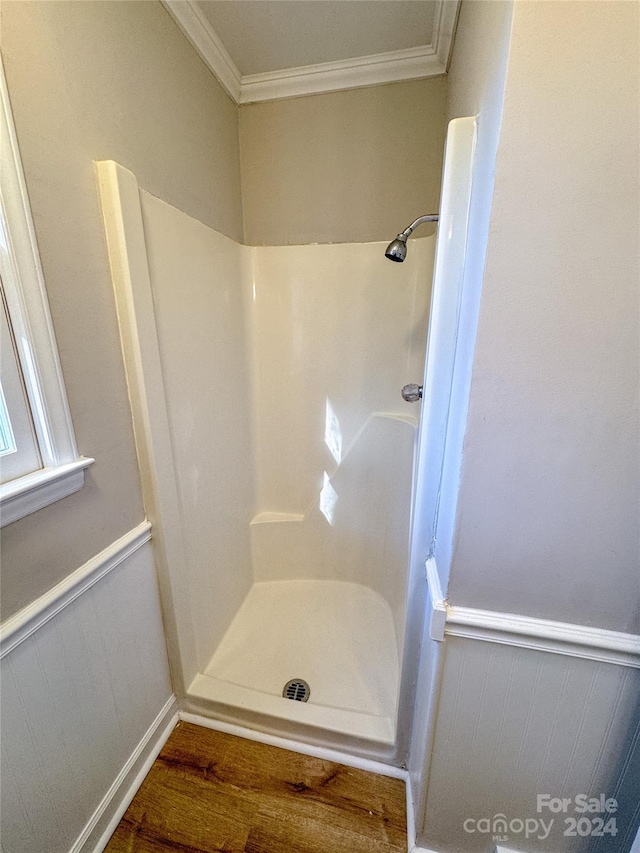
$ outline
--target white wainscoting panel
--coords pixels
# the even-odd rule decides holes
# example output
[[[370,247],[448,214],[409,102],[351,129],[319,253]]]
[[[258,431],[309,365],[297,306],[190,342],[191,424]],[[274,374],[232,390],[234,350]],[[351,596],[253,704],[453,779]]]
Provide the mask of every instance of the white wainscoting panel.
[[[637,829],[640,776],[640,671],[634,667],[527,648],[448,635],[445,639],[446,654],[428,782],[424,819],[418,833],[418,843],[426,848],[461,853],[492,850],[495,843],[511,848],[562,853],[628,853]],[[564,819],[576,813],[542,816],[555,818],[555,826],[546,841],[511,833],[508,838],[492,840],[491,835],[464,832],[464,819],[492,818],[499,814],[512,818],[537,818],[536,795],[545,793],[554,797],[597,796],[601,793],[618,800],[617,837],[591,838],[564,836]]]
[[[109,791],[115,803],[119,797],[113,783],[125,774],[155,735],[154,725],[161,731],[176,710],[173,703],[151,542],[144,541],[121,561],[113,560],[113,548],[103,552],[112,562],[112,568],[51,616],[51,600],[42,609],[43,619],[2,658],[2,853],[67,853],[88,837],[109,807]],[[100,556],[89,563],[99,573]]]

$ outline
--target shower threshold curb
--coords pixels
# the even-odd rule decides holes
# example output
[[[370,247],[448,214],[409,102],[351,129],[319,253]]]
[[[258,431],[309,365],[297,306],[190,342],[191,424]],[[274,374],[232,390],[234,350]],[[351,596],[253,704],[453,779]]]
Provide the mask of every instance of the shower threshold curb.
[[[339,748],[357,741],[362,745],[361,754],[368,756],[389,755],[395,748],[395,721],[390,718],[371,715],[360,712],[307,703],[289,701],[279,696],[267,694],[199,673],[192,682],[187,693],[187,699],[198,713],[209,712],[230,722],[259,728],[277,735],[293,738],[303,738],[321,744],[330,741]]]

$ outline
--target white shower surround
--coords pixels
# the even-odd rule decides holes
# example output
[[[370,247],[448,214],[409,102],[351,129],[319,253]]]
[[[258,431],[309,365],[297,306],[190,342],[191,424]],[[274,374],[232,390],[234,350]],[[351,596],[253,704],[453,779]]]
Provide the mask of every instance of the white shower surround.
[[[137,350],[142,366],[132,389],[132,406],[155,410],[138,412],[136,434],[150,518],[163,521],[159,535],[174,548],[164,589],[171,651],[185,708],[266,731],[395,762],[397,753],[396,716],[404,643],[413,460],[418,413],[399,397],[403,383],[419,380],[423,371],[435,238],[414,239],[407,262],[402,266],[385,263],[383,243],[246,248],[138,188],[134,176],[111,162],[98,166],[126,358]],[[286,647],[297,647],[291,661],[319,662],[312,673],[290,672],[311,681],[312,699],[305,705],[280,698],[282,674],[276,666],[271,686],[249,651],[261,642],[275,649],[270,660],[286,660]],[[285,592],[292,605],[307,601],[308,622],[286,618],[286,601],[255,634],[255,601]],[[330,619],[337,587],[345,618]],[[326,659],[333,656],[336,662],[333,694]],[[229,662],[228,649],[243,650],[245,659]],[[171,495],[169,515],[159,505],[165,491]],[[164,448],[158,477],[159,442]],[[354,696],[345,699],[351,682]]]

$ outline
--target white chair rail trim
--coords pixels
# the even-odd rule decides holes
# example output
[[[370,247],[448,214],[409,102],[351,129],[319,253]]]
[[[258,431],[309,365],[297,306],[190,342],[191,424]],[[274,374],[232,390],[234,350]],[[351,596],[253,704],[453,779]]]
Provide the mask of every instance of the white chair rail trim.
[[[150,522],[145,520],[113,543],[65,578],[55,586],[0,625],[0,658],[2,658],[31,635],[82,594],[115,568],[143,545],[151,539],[152,529]]]
[[[431,639],[442,641],[447,635],[520,647],[636,668],[640,668],[640,636],[633,634],[515,614],[452,605],[444,599],[435,562],[432,558],[426,562],[426,575],[429,592],[429,602],[430,612],[428,618]]]

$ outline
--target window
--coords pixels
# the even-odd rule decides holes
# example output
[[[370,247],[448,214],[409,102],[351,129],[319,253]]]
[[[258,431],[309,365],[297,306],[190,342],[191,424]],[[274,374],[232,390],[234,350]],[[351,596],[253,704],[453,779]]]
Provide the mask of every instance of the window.
[[[42,464],[32,420],[28,398],[25,391],[25,385],[5,297],[4,279],[9,277],[5,274],[0,274],[0,421],[2,425],[2,445],[0,449],[0,478],[3,483],[33,472],[41,468]],[[0,241],[3,245],[2,250],[6,257],[6,243],[3,239],[2,226],[0,221]]]
[[[78,455],[75,442],[28,202],[3,69],[0,62],[0,430],[0,521],[3,526],[80,489],[84,481],[84,470],[95,460]]]

